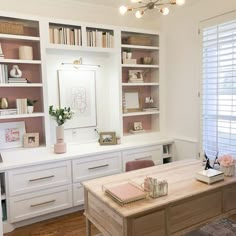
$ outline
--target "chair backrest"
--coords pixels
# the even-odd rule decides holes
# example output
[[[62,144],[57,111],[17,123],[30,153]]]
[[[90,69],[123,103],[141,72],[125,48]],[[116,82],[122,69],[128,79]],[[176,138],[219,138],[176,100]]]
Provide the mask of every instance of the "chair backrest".
[[[135,170],[145,168],[150,167],[155,165],[153,161],[151,160],[137,160],[133,161],[130,161],[126,163],[126,172]]]

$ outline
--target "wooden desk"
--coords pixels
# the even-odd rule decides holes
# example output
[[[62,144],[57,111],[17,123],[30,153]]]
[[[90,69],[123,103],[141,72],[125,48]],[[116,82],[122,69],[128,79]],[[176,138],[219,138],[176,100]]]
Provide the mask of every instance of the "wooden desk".
[[[200,161],[192,160],[180,161],[168,164],[139,170],[106,177],[85,182],[83,184],[85,188],[85,214],[87,221],[87,235],[90,236],[90,221],[105,235],[120,236],[154,236],[181,235],[194,229],[206,223],[219,218],[227,216],[236,212],[236,177],[228,177],[223,181],[210,185],[205,184],[195,180],[195,173],[203,169]],[[103,184],[107,185],[113,182],[119,182],[126,181],[131,179],[138,183],[142,183],[145,176],[159,177],[168,181],[169,187],[168,196],[155,199],[147,199],[135,202],[124,206],[120,206],[103,193],[102,188]]]

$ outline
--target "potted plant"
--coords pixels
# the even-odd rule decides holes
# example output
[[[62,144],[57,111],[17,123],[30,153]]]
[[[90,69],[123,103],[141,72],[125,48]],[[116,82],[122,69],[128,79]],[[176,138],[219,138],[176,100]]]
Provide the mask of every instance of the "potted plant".
[[[132,53],[131,49],[128,48],[124,50],[126,53],[126,58],[128,59],[132,59]]]
[[[58,154],[61,153],[65,153],[66,151],[66,145],[64,141],[64,126],[63,126],[66,121],[72,119],[74,113],[71,111],[70,107],[60,108],[55,108],[55,110],[52,104],[50,107],[49,105],[49,113],[52,118],[56,121],[58,126],[56,128],[56,139],[57,141],[55,145],[54,146],[54,152]]]
[[[38,101],[36,100],[27,99],[27,111],[29,114],[33,113],[34,109],[34,104]]]

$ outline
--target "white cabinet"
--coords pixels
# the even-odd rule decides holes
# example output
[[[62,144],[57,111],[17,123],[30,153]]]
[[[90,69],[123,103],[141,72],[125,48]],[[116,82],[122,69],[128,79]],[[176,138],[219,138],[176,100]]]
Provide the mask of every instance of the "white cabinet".
[[[45,214],[72,207],[72,189],[71,185],[68,185],[49,189],[43,191],[39,191],[27,194],[17,196],[10,198],[10,222],[12,223],[27,219]]]
[[[9,192],[11,196],[19,194],[23,194],[34,191],[64,185],[71,183],[71,161],[65,161],[63,162],[57,162],[52,164],[48,164],[30,167],[13,170],[8,172],[9,188]]]
[[[124,151],[122,156],[123,160],[123,171],[125,171],[126,162],[130,161],[139,160],[153,160],[155,164],[156,165],[163,164],[163,156],[162,145],[154,145],[156,146],[152,146],[143,148],[139,148],[132,150]]]
[[[76,206],[84,204],[84,190],[83,186],[79,183],[75,184],[73,186],[73,205]]]

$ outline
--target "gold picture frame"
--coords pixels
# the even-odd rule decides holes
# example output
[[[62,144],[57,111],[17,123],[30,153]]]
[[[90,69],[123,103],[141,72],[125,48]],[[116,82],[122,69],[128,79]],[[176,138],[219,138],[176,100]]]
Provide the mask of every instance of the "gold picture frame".
[[[26,133],[25,135],[24,133],[23,144],[24,142],[24,147],[38,147],[39,145],[39,133]]]
[[[116,135],[116,133],[114,132],[100,132],[99,136],[100,135],[99,141],[100,145],[113,145],[117,144]]]

